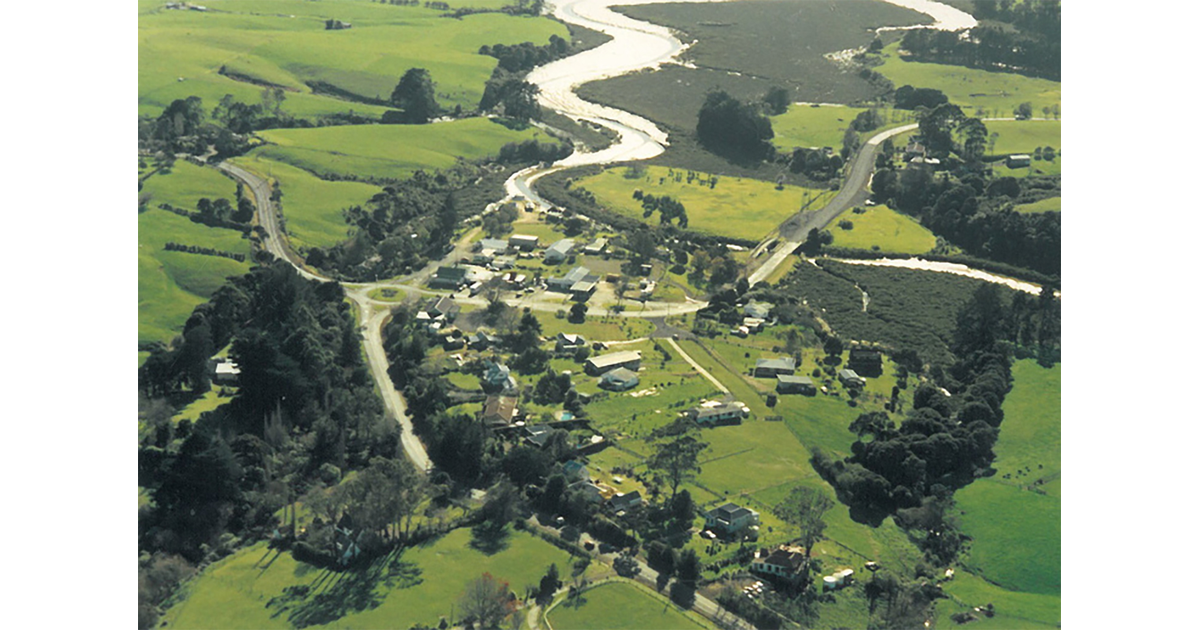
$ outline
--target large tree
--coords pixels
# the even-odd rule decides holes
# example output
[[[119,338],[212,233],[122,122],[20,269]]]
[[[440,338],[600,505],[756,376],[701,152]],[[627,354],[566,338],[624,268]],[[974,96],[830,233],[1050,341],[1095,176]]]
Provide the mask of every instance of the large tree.
[[[393,92],[390,99],[392,104],[404,110],[402,121],[406,123],[415,124],[427,123],[431,119],[441,110],[436,101],[435,86],[428,71],[423,68],[410,68],[401,78]]]
[[[508,583],[497,579],[488,573],[484,573],[467,585],[466,589],[460,600],[460,609],[464,615],[473,618],[480,628],[496,628],[515,611],[515,600],[510,597],[510,591]]]
[[[686,418],[668,427],[669,432],[658,438],[653,455],[647,461],[647,466],[660,479],[671,487],[671,500],[675,497],[678,487],[683,483],[695,477],[701,470],[698,460],[700,453],[709,445],[697,438],[695,426]]]
[[[772,148],[769,142],[774,136],[770,120],[751,105],[744,104],[724,91],[709,92],[699,112],[696,133],[701,143],[709,150],[739,158],[760,160],[768,156]]]
[[[786,499],[775,508],[776,515],[786,522],[797,527],[800,531],[800,543],[804,547],[806,559],[811,557],[812,547],[822,539],[826,525],[823,516],[834,505],[834,501],[822,492],[812,487],[800,486],[793,489]],[[805,571],[805,580],[807,583],[807,561]]]

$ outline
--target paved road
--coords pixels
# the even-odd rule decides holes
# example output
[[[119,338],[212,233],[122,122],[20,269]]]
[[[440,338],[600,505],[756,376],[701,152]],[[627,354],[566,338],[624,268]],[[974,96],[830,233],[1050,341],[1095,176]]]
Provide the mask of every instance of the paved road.
[[[684,359],[688,363],[722,392],[728,395],[731,391],[722,384],[705,369],[692,359],[689,354],[684,351],[676,342],[673,338],[667,338],[666,340]]]

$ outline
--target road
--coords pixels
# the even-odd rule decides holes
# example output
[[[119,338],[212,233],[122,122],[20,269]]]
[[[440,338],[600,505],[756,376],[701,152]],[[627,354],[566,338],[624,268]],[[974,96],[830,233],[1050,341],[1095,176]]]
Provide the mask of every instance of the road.
[[[722,392],[728,395],[731,391],[722,384],[705,369],[701,366],[687,353],[679,346],[673,338],[667,338],[666,340],[682,357],[688,363]]]

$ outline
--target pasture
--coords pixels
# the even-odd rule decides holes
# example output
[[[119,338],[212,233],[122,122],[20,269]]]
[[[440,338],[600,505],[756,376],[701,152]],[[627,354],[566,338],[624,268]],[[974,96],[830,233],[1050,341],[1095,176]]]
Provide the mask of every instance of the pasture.
[[[941,90],[949,98],[950,102],[960,106],[965,114],[973,116],[981,109],[986,117],[1012,117],[1014,108],[1024,102],[1031,102],[1035,116],[1042,116],[1042,107],[1061,106],[1061,83],[1009,73],[993,72],[957,66],[902,60],[898,53],[899,44],[895,43],[885,47],[883,55],[884,63],[873,69],[892,81],[896,87],[907,85]],[[993,123],[986,123],[990,130]]]
[[[237,231],[206,226],[156,207],[160,203],[167,203],[193,212],[200,197],[235,199],[236,184],[213,169],[203,168],[181,160],[168,171],[160,171],[145,180],[142,191],[151,197],[148,208],[138,216],[138,343],[168,342],[180,333],[193,308],[207,299],[230,276],[242,274],[249,270],[250,243]],[[240,262],[227,258],[164,250],[167,241],[247,255],[247,262]]]
[[[913,218],[895,211],[884,205],[866,207],[864,213],[844,213],[828,228],[834,237],[833,246],[848,248],[912,254],[926,253],[937,245],[937,237]],[[849,221],[852,225],[852,229],[841,228],[841,221]]]
[[[573,186],[591,191],[599,204],[615,212],[654,224],[660,222],[657,213],[646,218],[641,202],[631,197],[635,189],[657,196],[668,195],[685,205],[689,223],[687,229],[702,233],[754,241],[762,239],[788,217],[802,209],[819,207],[833,196],[834,192],[786,185],[779,191],[774,184],[758,180],[717,176],[701,173],[689,184],[686,171],[660,166],[636,167],[629,166],[611,168],[577,182]],[[715,176],[715,186],[708,186]]]
[[[683,610],[661,595],[654,594],[636,583],[624,581],[614,581],[588,589],[576,598],[567,598],[556,605],[548,614],[548,621],[555,630],[637,630],[651,628],[662,630],[694,630],[713,626],[700,620],[696,614]]]
[[[784,114],[770,117],[775,136],[772,143],[780,150],[789,151],[797,147],[827,147],[838,149],[842,146],[843,136],[856,116],[869,108],[853,106],[796,104],[791,105]],[[867,137],[887,128],[909,123],[915,120],[912,112],[879,107],[879,112],[885,122],[880,128],[869,132],[860,133],[860,137]]]
[[[1014,210],[1020,213],[1061,212],[1061,203],[1062,201],[1060,196],[1043,199],[1029,204],[1023,204],[1015,206]]]
[[[378,560],[370,569],[333,573],[295,560],[291,555],[267,549],[265,542],[254,545],[212,565],[188,584],[186,598],[168,610],[164,618],[170,628],[288,628],[305,625],[338,628],[385,628],[408,627],[414,624],[436,625],[442,616],[450,619],[465,586],[485,571],[509,583],[511,590],[523,595],[526,586],[535,585],[551,563],[557,564],[561,573],[569,574],[570,555],[527,533],[511,531],[499,552],[488,554],[473,548],[470,529],[457,529],[439,538]],[[290,587],[308,587],[308,596],[289,596],[285,591]]]
[[[283,129],[262,131],[257,134],[269,143],[254,150],[251,154],[302,168],[318,175],[346,176],[403,179],[420,169],[431,170],[449,168],[459,159],[474,160],[496,155],[504,144],[529,140],[554,141],[548,135],[532,126],[516,131],[492,119],[484,118],[469,118],[428,125],[350,125],[305,129]]]
[[[1058,596],[1061,587],[1060,562],[1061,490],[1058,482],[1061,474],[1061,419],[1060,415],[1061,363],[1049,369],[1038,366],[1032,359],[1015,362],[1013,369],[1014,385],[1003,406],[1005,417],[996,446],[995,475],[975,482],[955,495],[959,506],[965,512],[961,517],[963,531],[975,539],[963,563],[989,580],[1011,590]]]
[[[496,59],[478,54],[479,47],[499,43],[512,45],[527,41],[544,45],[552,34],[568,38],[567,28],[547,18],[526,18],[494,13],[467,16],[460,20],[441,18],[442,11],[416,6],[398,6],[364,1],[315,3],[298,0],[212,0],[208,12],[165,10],[161,2],[145,0],[139,3],[138,31],[139,51],[139,115],[155,116],[173,100],[198,95],[210,109],[227,93],[242,102],[259,103],[264,85],[284,88],[287,97],[282,109],[296,116],[309,117],[351,112],[376,118],[388,109],[379,101],[388,99],[400,76],[411,67],[428,68],[437,88],[439,105],[452,110],[457,104],[468,110],[476,107]],[[349,21],[354,28],[325,31],[325,19]],[[322,94],[312,86],[327,86],[353,100]]]

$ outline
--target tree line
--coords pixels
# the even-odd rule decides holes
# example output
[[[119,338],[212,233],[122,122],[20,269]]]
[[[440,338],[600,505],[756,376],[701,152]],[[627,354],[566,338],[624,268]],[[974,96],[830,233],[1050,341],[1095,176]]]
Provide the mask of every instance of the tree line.
[[[188,253],[227,258],[240,262],[244,262],[246,258],[245,254],[225,251],[209,247],[204,247],[182,244],[169,241],[164,245],[164,250],[169,251],[176,251]]]

